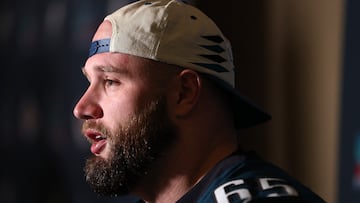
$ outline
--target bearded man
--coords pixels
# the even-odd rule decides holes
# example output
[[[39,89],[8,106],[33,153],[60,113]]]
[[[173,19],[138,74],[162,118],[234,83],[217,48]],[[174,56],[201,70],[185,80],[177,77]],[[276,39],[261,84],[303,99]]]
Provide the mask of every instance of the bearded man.
[[[269,115],[241,96],[235,89],[234,68],[230,43],[211,19],[194,7],[177,0],[149,0],[132,3],[107,16],[97,29],[92,41],[88,58],[82,71],[89,81],[89,87],[75,107],[74,114],[77,118],[84,120],[83,133],[91,143],[91,150],[94,155],[88,159],[85,168],[86,180],[97,193],[104,195],[118,195],[133,194],[140,197],[139,202],[177,202],[181,203],[204,202],[300,202],[314,203],[324,202],[321,198],[277,167],[241,150],[239,144],[238,129],[253,126],[269,120]]]

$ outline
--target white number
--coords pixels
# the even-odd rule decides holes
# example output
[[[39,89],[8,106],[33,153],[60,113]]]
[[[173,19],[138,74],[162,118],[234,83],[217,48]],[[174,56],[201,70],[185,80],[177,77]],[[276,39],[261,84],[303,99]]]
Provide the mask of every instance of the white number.
[[[227,193],[225,192],[225,188],[227,187],[234,186],[238,186],[244,184],[244,181],[241,179],[237,180],[236,180],[228,182],[220,186],[214,191],[215,197],[218,203],[229,203],[229,201],[228,197],[231,195],[237,194],[241,200],[245,203],[251,200],[251,195],[249,190],[244,188],[237,189]]]
[[[272,192],[267,195],[268,197],[287,196],[298,196],[298,194],[296,190],[292,187],[288,185],[279,183],[273,184],[270,183],[273,181],[277,181],[275,182],[283,181],[283,180],[275,178],[260,178],[259,181],[261,187],[264,191],[266,190],[277,189],[277,191]],[[284,189],[284,191],[279,192],[278,188],[279,189]]]
[[[215,198],[218,203],[230,203],[229,197],[232,195],[237,195],[241,202],[245,203],[249,202],[252,198],[251,191],[250,193],[251,188],[245,183],[243,179],[237,179],[239,180],[234,180],[226,183],[218,187],[214,192]],[[258,181],[259,185],[258,186],[260,190],[264,192],[261,196],[266,197],[294,196],[298,196],[298,192],[291,186],[284,183],[285,181],[281,179],[273,178],[259,178]],[[237,188],[233,188],[237,186],[241,186],[243,188]]]

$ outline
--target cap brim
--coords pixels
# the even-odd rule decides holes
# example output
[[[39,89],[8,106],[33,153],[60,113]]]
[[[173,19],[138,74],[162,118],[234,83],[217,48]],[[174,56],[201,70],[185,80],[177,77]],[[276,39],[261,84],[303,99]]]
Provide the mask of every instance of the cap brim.
[[[271,116],[253,103],[241,95],[235,90],[230,90],[230,94],[234,95],[235,100],[234,104],[235,112],[235,126],[238,128],[248,128],[265,122],[271,119]]]
[[[211,75],[205,74],[209,79],[213,81],[226,91],[232,100],[231,102],[235,111],[234,113],[235,121],[235,126],[237,129],[253,127],[254,126],[265,122],[270,120],[271,119],[270,115],[255,104],[243,96],[235,89],[228,84],[221,80]]]

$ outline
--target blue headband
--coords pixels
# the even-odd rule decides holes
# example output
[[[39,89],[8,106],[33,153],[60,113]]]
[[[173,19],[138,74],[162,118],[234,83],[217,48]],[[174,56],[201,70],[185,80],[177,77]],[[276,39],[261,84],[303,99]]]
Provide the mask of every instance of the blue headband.
[[[109,52],[110,40],[110,38],[106,38],[108,39],[103,39],[95,41],[92,42],[89,50],[89,57],[90,57],[98,53]]]

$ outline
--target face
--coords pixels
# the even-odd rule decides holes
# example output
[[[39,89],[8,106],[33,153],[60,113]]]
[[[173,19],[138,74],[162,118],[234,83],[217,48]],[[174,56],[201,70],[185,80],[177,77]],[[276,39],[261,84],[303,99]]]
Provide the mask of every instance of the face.
[[[91,150],[94,155],[87,160],[85,171],[87,180],[97,193],[108,195],[117,195],[129,193],[139,182],[142,177],[149,173],[151,167],[170,147],[176,138],[175,128],[170,121],[167,111],[165,93],[150,75],[150,69],[154,67],[153,61],[118,53],[101,53],[88,58],[83,71],[90,84],[87,90],[79,101],[74,110],[74,115],[78,118],[84,120],[83,133],[91,143]],[[94,37],[106,38],[108,33],[102,30],[101,25]]]

